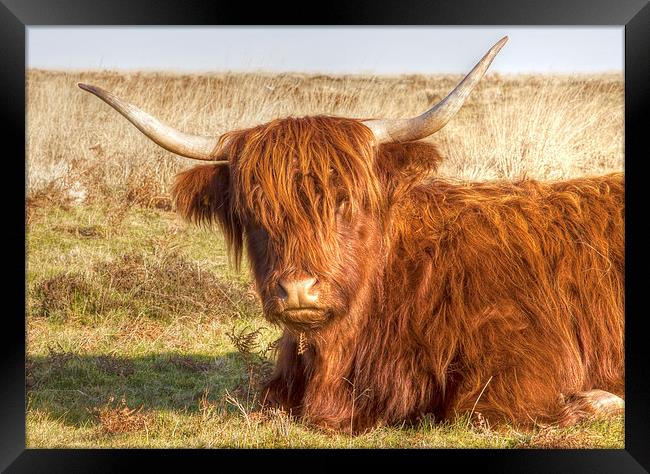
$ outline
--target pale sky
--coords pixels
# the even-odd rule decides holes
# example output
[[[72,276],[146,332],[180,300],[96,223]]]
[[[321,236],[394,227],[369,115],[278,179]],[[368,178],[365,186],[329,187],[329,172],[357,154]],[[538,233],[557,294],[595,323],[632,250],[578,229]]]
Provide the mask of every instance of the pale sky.
[[[393,74],[424,73],[467,73],[486,51],[505,34],[510,39],[491,65],[490,72],[521,73],[621,72],[624,67],[624,30],[623,26],[607,27],[370,27],[43,27],[29,26],[27,30],[27,67],[44,69],[159,70],[186,72],[252,71]]]

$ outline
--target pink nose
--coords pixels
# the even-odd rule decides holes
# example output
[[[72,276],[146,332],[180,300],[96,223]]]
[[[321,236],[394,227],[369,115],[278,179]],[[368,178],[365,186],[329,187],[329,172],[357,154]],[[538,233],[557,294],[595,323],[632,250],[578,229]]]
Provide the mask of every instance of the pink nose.
[[[286,309],[296,309],[314,307],[318,299],[318,294],[313,288],[317,281],[315,278],[306,278],[308,279],[286,280],[279,281],[279,296],[283,301]]]

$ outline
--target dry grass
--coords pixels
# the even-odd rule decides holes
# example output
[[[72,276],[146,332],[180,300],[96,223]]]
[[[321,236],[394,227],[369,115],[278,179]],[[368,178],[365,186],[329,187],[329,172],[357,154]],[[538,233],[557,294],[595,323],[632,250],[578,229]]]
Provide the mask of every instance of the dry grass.
[[[444,424],[425,416],[417,425],[380,428],[356,437],[315,432],[279,410],[260,411],[255,389],[272,368],[279,331],[264,321],[249,278],[229,268],[221,235],[181,223],[172,213],[168,191],[175,173],[195,163],[159,149],[101,101],[75,87],[76,81],[91,83],[109,89],[174,126],[188,132],[214,135],[288,115],[331,114],[354,117],[404,117],[419,113],[449,91],[461,76],[407,76],[391,77],[247,74],[185,75],[51,72],[28,70],[28,196],[27,434],[29,447],[539,447],[623,447],[624,419],[597,420],[567,429],[542,428],[523,433],[514,428],[497,431],[483,423],[480,413]],[[484,80],[455,119],[432,139],[446,157],[441,173],[455,179],[564,178],[623,170],[623,76],[491,76]]]
[[[397,76],[393,77],[247,74],[167,75],[152,73],[70,73],[29,70],[28,75],[28,190],[33,200],[42,193],[54,195],[63,193],[68,203],[111,201],[170,209],[168,190],[174,175],[193,163],[163,150],[144,137],[107,105],[76,87],[78,81],[95,84],[112,91],[179,129],[198,134],[217,135],[229,130],[251,126],[278,117],[290,115],[329,114],[354,117],[405,117],[417,114],[446,94],[461,76]],[[453,121],[430,139],[439,144],[446,159],[441,171],[445,175],[459,179],[538,178],[559,178],[621,170],[623,166],[624,89],[622,75],[592,76],[509,76],[487,75]]]
[[[148,307],[150,316],[161,317],[171,314],[178,318],[183,315],[208,314],[219,317],[234,310],[242,315],[260,312],[254,302],[246,298],[236,283],[225,281],[172,249],[154,246],[149,252],[136,252],[124,254],[116,261],[98,263],[95,268],[100,277],[112,288],[120,292],[129,299],[142,301]]]

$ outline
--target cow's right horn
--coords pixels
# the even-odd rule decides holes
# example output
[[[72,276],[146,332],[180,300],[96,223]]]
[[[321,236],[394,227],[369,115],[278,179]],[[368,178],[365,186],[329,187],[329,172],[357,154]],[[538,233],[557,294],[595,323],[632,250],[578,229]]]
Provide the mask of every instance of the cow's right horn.
[[[115,109],[132,123],[143,133],[160,146],[176,154],[193,159],[211,161],[216,161],[215,154],[220,137],[208,137],[183,133],[161,122],[152,116],[111,93],[100,88],[78,82],[79,87],[97,96]]]
[[[424,113],[414,118],[400,119],[367,120],[362,123],[372,130],[377,143],[385,143],[410,141],[422,139],[438,131],[457,113],[472,90],[478,83],[483,76],[496,55],[507,41],[509,37],[505,36],[493,46],[467,75],[446,97]]]

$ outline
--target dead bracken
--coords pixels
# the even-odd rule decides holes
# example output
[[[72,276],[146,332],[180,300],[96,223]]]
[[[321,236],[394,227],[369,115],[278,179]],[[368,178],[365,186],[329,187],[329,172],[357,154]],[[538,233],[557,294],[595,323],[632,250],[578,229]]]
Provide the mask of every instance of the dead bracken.
[[[126,401],[123,397],[119,403],[115,403],[115,398],[111,397],[105,405],[93,410],[99,421],[103,430],[108,433],[114,434],[121,433],[139,431],[146,429],[147,416],[142,412],[143,405],[136,409],[131,408],[127,405]]]
[[[133,374],[135,370],[133,362],[128,359],[105,355],[100,355],[95,358],[95,362],[98,368],[104,372],[109,374],[127,377]]]

